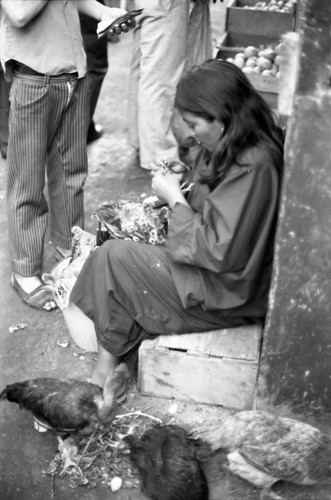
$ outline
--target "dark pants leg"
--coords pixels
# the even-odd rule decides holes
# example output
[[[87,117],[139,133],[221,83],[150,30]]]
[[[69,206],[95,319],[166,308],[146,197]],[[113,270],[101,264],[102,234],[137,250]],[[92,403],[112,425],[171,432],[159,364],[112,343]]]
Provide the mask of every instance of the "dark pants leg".
[[[128,352],[147,335],[164,335],[206,331],[237,326],[246,323],[242,318],[233,319],[225,317],[221,311],[206,311],[199,305],[184,310],[172,276],[169,257],[165,247],[144,244],[126,240],[109,240],[91,254],[78,277],[69,299],[94,322],[98,342],[107,351],[116,356],[122,356]]]
[[[1,155],[3,158],[7,158],[8,135],[8,128],[9,112],[10,106],[9,101],[10,83],[5,81],[4,74],[3,70],[0,64],[0,145]]]
[[[86,16],[80,16],[80,22],[84,46],[87,58],[87,63],[88,75],[91,81],[90,115],[90,127],[94,128],[93,117],[98,100],[102,84],[108,70],[108,60],[107,39],[106,35],[99,40],[96,33],[98,21]],[[104,5],[104,0],[97,0]]]

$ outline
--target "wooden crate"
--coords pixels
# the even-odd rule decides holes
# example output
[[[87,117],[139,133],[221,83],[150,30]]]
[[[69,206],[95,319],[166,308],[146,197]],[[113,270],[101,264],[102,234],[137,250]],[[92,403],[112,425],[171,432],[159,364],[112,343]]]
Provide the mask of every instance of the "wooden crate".
[[[255,9],[257,10],[243,8],[246,6],[253,7],[259,0],[233,0],[228,6],[226,12],[225,31],[230,32],[248,34],[254,33],[258,35],[268,37],[272,36],[278,38],[282,35],[290,31],[293,31],[295,26],[295,12],[291,13],[281,12],[275,12]]]
[[[238,52],[242,52],[244,48],[250,45],[254,46],[257,48],[264,48],[278,43],[281,41],[276,37],[271,37],[267,38],[259,35],[236,34],[226,32],[220,40],[219,49],[215,58],[222,59],[233,58]],[[278,106],[279,79],[273,76],[265,76],[257,74],[246,74],[246,75],[253,85],[272,108],[277,108]]]
[[[274,36],[264,36],[257,34],[238,33],[230,32],[225,32],[222,36],[218,42],[218,49],[227,57],[233,57],[237,52],[242,51],[245,47],[250,46],[254,46],[259,49],[262,48],[280,43],[282,37]]]
[[[139,351],[138,378],[138,386],[142,393],[158,397],[171,398],[192,402],[219,405],[230,408],[243,409],[251,409],[253,405],[257,375],[262,327],[255,325],[229,329],[216,330],[210,332],[163,336],[158,337],[153,340],[146,339],[141,345]]]

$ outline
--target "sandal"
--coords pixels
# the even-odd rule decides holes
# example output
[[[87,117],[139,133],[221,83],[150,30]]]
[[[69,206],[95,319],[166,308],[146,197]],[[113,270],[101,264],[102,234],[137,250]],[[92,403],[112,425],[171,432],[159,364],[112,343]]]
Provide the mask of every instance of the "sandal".
[[[23,302],[29,306],[41,310],[50,311],[56,309],[57,307],[54,301],[52,291],[52,287],[43,283],[31,292],[29,293],[25,292],[17,280],[14,274],[12,274],[10,284],[18,294]]]

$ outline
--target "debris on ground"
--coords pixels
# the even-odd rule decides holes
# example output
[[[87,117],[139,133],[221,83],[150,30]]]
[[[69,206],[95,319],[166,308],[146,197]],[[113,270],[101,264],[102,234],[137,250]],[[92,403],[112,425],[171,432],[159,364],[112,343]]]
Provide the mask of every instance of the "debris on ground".
[[[142,436],[146,430],[156,425],[161,424],[162,420],[137,409],[117,416],[108,430],[92,434],[79,439],[75,435],[64,439],[58,435],[58,451],[46,470],[41,472],[45,475],[61,478],[68,476],[70,487],[87,486],[93,488],[100,484],[106,485],[114,492],[122,488],[139,488],[139,479],[138,472],[130,460],[130,452],[127,445],[123,440],[125,436],[134,432],[137,436]]]
[[[24,329],[28,326],[27,325],[26,323],[19,323],[19,324],[12,326],[10,326],[8,330],[10,334],[11,333],[15,333],[13,332]]]

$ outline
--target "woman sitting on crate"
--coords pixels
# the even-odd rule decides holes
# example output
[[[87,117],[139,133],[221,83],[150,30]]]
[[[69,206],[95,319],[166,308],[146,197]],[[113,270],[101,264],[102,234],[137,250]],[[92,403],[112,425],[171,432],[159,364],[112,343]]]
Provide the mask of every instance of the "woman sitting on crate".
[[[130,350],[146,336],[201,332],[222,328],[229,328],[260,322],[265,317],[271,276],[274,240],[283,157],[283,138],[267,105],[254,89],[243,72],[231,63],[219,60],[210,60],[191,70],[178,84],[175,104],[202,148],[191,171],[186,170],[180,162],[167,159],[169,169],[162,168],[162,161],[152,164],[152,187],[155,194],[170,206],[171,211],[166,246],[157,246],[123,240],[109,240],[88,257],[71,294],[71,301],[94,322],[98,343],[98,360],[91,380],[102,386],[106,377],[115,367],[119,358]],[[184,178],[194,183],[189,195],[183,196],[180,185]]]

